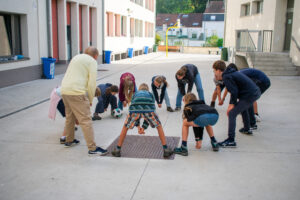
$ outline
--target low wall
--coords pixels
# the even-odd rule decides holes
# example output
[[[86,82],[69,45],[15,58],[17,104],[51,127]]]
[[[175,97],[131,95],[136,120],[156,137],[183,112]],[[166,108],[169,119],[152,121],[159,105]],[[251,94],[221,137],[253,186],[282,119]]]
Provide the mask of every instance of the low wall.
[[[183,47],[183,53],[190,53],[194,54],[192,53],[199,54],[215,54],[219,55],[221,54],[221,50],[217,47]]]

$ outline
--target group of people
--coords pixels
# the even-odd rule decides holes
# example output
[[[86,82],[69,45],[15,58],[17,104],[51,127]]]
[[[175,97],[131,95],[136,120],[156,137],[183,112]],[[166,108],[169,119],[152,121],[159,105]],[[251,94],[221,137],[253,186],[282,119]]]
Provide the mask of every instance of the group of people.
[[[172,109],[167,91],[168,83],[165,76],[161,75],[153,76],[151,84],[151,93],[149,87],[146,83],[142,83],[137,88],[134,75],[128,72],[121,75],[119,87],[110,83],[101,84],[96,87],[97,65],[98,50],[94,47],[90,47],[85,50],[84,54],[77,55],[71,61],[69,65],[60,87],[53,90],[51,94],[51,104],[49,112],[49,117],[55,119],[55,107],[59,110],[62,115],[66,117],[64,133],[59,141],[67,147],[69,147],[79,144],[79,140],[74,138],[75,124],[79,125],[82,129],[90,154],[94,154],[107,155],[107,150],[96,145],[94,138],[94,132],[92,124],[92,120],[101,120],[100,114],[106,111],[111,104],[111,111],[118,108],[122,110],[127,106],[129,111],[122,129],[117,145],[111,153],[116,157],[121,157],[121,149],[128,130],[137,127],[139,134],[144,134],[149,125],[153,128],[156,128],[162,145],[163,155],[166,158],[172,155],[173,153],[188,156],[187,142],[189,127],[193,127],[196,144],[196,148],[200,149],[202,145],[203,133],[205,128],[210,138],[213,151],[218,151],[220,147],[236,147],[235,136],[236,118],[241,112],[244,126],[239,132],[251,135],[253,130],[257,129],[255,114],[259,115],[254,110],[257,100],[265,90],[269,88],[270,84],[269,78],[261,71],[254,69],[244,69],[239,71],[235,64],[231,63],[226,68],[226,64],[221,60],[214,62],[212,67],[214,72],[214,81],[216,85],[210,106],[205,103],[204,93],[199,72],[196,66],[192,64],[187,64],[181,67],[176,73],[175,77],[178,84],[178,89],[175,109]],[[163,128],[156,112],[155,102],[160,109],[164,100],[169,112],[180,111],[182,106],[182,101],[184,101],[182,131],[182,141],[181,146],[171,150],[167,145]],[[214,135],[213,127],[217,122],[219,118],[219,114],[215,108],[215,102],[218,97],[219,105],[223,105],[228,91],[230,94],[230,102],[227,110],[228,122],[228,138],[222,142],[217,142]],[[90,108],[95,96],[99,99],[93,115],[91,115]],[[194,83],[196,86],[198,97],[192,92]],[[223,97],[220,96],[223,89],[225,89]],[[116,94],[120,97],[117,100]],[[141,119],[144,119],[141,125]]]

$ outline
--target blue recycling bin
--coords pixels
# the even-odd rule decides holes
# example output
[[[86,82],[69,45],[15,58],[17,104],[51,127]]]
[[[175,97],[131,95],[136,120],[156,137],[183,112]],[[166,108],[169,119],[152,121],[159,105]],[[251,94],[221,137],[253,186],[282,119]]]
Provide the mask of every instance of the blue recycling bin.
[[[43,72],[46,78],[49,79],[53,79],[55,74],[55,65],[56,59],[54,58],[48,58],[42,57],[44,58],[40,58],[42,59],[43,67]]]
[[[148,54],[148,48],[150,47],[146,46],[144,48],[144,54]]]
[[[131,58],[133,57],[133,48],[128,48],[128,57]]]
[[[105,63],[110,64],[111,62],[111,55],[112,51],[106,51],[108,50],[104,51],[105,57]]]

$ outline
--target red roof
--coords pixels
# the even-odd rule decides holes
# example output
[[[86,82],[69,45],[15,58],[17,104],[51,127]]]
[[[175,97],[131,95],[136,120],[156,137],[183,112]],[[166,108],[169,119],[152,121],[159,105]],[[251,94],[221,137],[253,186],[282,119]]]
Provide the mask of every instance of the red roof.
[[[179,19],[182,26],[187,27],[202,27],[202,20],[203,14],[201,13],[190,13],[188,14],[157,14],[156,19],[156,26],[163,26],[163,24],[167,24],[168,27],[176,24],[178,18]]]
[[[223,13],[225,12],[224,3],[223,1],[210,1],[208,4],[204,13]]]

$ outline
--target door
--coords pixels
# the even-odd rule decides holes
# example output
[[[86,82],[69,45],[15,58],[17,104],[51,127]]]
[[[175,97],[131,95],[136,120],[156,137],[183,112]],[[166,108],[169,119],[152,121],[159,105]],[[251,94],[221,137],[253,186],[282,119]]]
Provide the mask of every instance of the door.
[[[292,30],[293,18],[293,14],[294,0],[288,0],[287,10],[286,19],[286,25],[285,36],[284,49],[285,51],[289,51],[290,50],[291,36]]]

